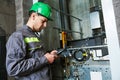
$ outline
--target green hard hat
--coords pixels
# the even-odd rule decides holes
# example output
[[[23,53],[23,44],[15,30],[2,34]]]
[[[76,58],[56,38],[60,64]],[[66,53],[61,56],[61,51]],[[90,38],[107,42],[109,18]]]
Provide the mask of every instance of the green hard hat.
[[[49,5],[42,2],[37,2],[33,4],[30,10],[31,11],[37,12],[39,14],[45,17],[49,20],[53,20],[51,18],[51,7]]]

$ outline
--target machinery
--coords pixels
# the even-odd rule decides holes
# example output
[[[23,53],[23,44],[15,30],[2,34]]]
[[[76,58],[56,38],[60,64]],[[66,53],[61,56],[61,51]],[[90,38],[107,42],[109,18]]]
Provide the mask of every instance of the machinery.
[[[69,41],[67,42],[67,46],[62,49],[60,49],[58,50],[58,54],[61,58],[60,62],[62,63],[58,66],[62,65],[61,68],[59,67],[60,72],[58,71],[57,73],[61,73],[62,74],[58,74],[57,76],[56,72],[53,77],[54,79],[52,80],[111,80],[111,76],[109,60],[109,56],[107,48],[107,45],[103,43],[101,37],[99,36],[95,37],[92,37],[84,39],[73,41]],[[52,68],[55,68],[55,64],[54,67]],[[61,71],[62,69],[62,72]]]
[[[58,62],[56,61],[55,65],[51,66],[53,67],[53,80],[112,80],[111,77],[110,64],[109,57],[108,48],[106,40],[106,36],[105,29],[102,12],[101,6],[100,2],[97,1],[99,0],[89,0],[91,1],[89,14],[85,14],[88,15],[90,15],[90,18],[88,16],[88,20],[90,19],[90,24],[91,28],[90,28],[92,32],[92,36],[86,37],[84,38],[85,33],[88,34],[89,34],[86,27],[86,25],[82,24],[85,26],[81,26],[81,19],[74,17],[70,15],[68,16],[70,17],[75,19],[70,19],[72,20],[70,21],[75,23],[70,23],[71,28],[70,30],[72,31],[66,30],[67,28],[62,27],[61,29],[55,28],[56,29],[61,30],[62,38],[62,45],[61,49],[58,50],[58,55],[61,57],[59,61]],[[67,32],[72,34],[73,37],[74,35],[74,40],[70,40],[70,41],[66,39],[67,37]],[[69,15],[66,14],[61,11],[59,12],[62,13],[62,18],[65,14],[67,16]],[[78,21],[77,28],[74,30],[75,29],[71,29],[76,27],[76,26],[77,20]],[[78,16],[81,14],[81,18],[83,16],[81,12]],[[57,69],[57,72],[54,71],[54,69]],[[86,30],[82,31],[84,27]],[[84,10],[80,8],[79,8],[79,10]],[[79,32],[75,32],[75,31],[79,30]],[[61,20],[64,21],[64,18]],[[81,1],[81,5],[83,4]],[[95,4],[95,3],[99,3],[99,4]],[[88,24],[87,26],[89,26],[89,22]],[[73,20],[76,19],[76,21]],[[87,23],[88,22],[84,23],[87,24]],[[61,25],[64,26],[66,25]],[[85,19],[86,21],[86,18]],[[74,34],[75,33],[77,34]],[[78,34],[80,35],[77,35]]]

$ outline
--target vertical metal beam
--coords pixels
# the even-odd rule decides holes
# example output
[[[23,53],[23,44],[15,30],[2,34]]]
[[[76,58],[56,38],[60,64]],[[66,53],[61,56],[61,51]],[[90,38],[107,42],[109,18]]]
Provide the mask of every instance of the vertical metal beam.
[[[112,80],[120,80],[120,70],[119,72],[120,65],[119,60],[120,62],[120,45],[119,44],[117,31],[115,17],[113,6],[113,4],[112,0],[101,0],[102,4],[102,7],[104,19],[105,26],[107,41],[109,54],[110,56],[110,65],[112,77]]]
[[[66,29],[65,24],[65,15],[61,13],[60,12],[61,18],[61,27],[62,29]],[[65,11],[64,4],[64,0],[59,0],[60,11],[61,9],[64,13]]]

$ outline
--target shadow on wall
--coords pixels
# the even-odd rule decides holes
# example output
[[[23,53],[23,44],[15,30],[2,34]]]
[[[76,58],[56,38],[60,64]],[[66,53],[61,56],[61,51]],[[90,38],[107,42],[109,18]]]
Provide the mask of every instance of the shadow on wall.
[[[7,80],[7,76],[5,64],[6,54],[6,46],[5,48],[6,40],[6,34],[4,30],[0,27],[0,80]]]

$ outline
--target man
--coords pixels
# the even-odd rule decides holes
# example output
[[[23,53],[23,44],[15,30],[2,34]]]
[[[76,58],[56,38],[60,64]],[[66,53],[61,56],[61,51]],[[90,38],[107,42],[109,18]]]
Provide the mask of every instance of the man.
[[[6,68],[9,76],[14,76],[16,80],[50,80],[49,73],[48,74],[49,68],[49,64],[54,62],[54,61],[58,56],[57,57],[57,52],[58,51],[54,50],[49,53],[44,51],[44,45],[42,41],[35,33],[40,31],[46,27],[48,19],[49,20],[51,20],[50,16],[51,14],[51,8],[47,4],[40,2],[36,2],[38,3],[33,4],[29,12],[29,18],[27,24],[25,25],[19,30],[15,32],[10,36],[6,45],[7,52],[6,59]]]

